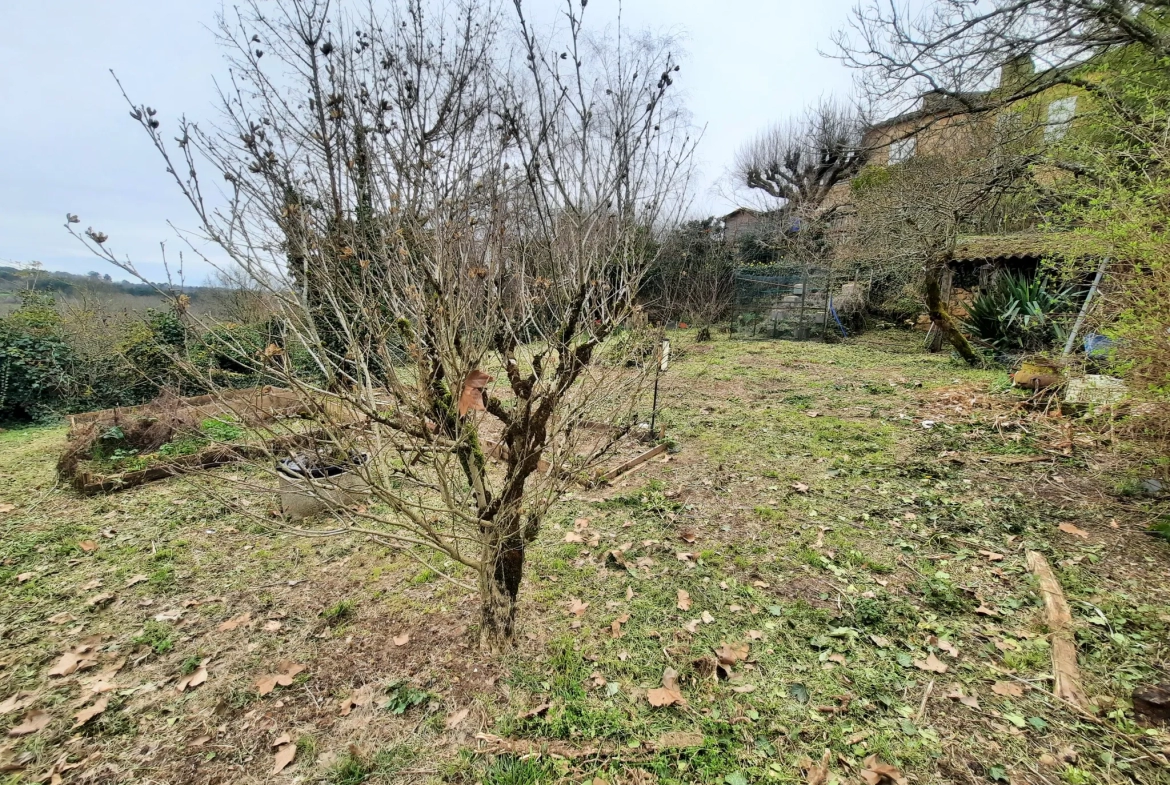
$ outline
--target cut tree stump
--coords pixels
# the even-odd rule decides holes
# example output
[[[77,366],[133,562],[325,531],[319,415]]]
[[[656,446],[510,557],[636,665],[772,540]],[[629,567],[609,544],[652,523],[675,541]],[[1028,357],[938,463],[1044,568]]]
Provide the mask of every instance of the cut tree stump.
[[[1050,631],[1054,684],[1053,692],[1055,696],[1083,710],[1088,710],[1088,701],[1080,683],[1071,613],[1059,583],[1045,557],[1037,551],[1028,551],[1026,555],[1028,567],[1038,580],[1045,604],[1047,625]]]

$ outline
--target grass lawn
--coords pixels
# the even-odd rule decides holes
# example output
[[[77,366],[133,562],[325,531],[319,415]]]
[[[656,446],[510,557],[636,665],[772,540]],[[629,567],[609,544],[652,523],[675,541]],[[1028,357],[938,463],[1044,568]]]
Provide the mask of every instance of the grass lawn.
[[[1170,643],[1170,544],[1143,534],[1167,506],[1134,493],[1143,477],[1164,477],[1166,467],[1123,439],[1124,423],[1089,426],[1027,405],[1002,372],[969,370],[944,355],[923,354],[918,335],[879,332],[842,344],[676,339],[676,361],[663,380],[663,421],[674,449],[601,489],[576,488],[554,508],[529,556],[516,651],[493,658],[474,645],[479,599],[403,555],[359,539],[300,539],[264,530],[180,478],[85,499],[56,483],[53,466],[64,444],[64,426],[0,432],[0,708],[6,732],[1,782],[199,783],[698,783],[814,782],[1043,783],[1170,782],[1170,734],[1137,725],[1128,699],[1136,686],[1165,679]],[[1040,551],[1052,563],[1073,613],[1081,677],[1093,711],[1076,711],[1051,696],[1051,661],[1042,597],[1025,563],[1026,550]],[[662,706],[664,673],[682,701]],[[884,776],[872,756],[901,773]]]

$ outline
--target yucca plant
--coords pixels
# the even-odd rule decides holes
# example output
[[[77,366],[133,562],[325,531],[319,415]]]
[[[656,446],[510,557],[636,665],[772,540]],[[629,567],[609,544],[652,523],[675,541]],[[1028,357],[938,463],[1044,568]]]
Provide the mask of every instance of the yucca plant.
[[[1039,351],[1052,347],[1064,341],[1067,334],[1059,316],[1073,310],[1075,295],[1074,288],[1052,289],[1046,279],[1039,276],[1031,278],[1021,273],[1005,272],[998,277],[992,286],[975,298],[969,308],[964,326],[971,334],[1000,353],[1017,354]]]

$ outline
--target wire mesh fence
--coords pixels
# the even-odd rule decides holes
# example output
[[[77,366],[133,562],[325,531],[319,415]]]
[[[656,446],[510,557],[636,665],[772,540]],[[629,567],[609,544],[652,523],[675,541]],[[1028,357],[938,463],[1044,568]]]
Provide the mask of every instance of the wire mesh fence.
[[[740,338],[782,338],[794,340],[825,340],[847,336],[846,318],[859,310],[863,303],[862,288],[858,282],[835,273],[832,268],[819,266],[782,264],[746,267],[737,271],[735,279],[735,295],[731,317],[732,334]]]

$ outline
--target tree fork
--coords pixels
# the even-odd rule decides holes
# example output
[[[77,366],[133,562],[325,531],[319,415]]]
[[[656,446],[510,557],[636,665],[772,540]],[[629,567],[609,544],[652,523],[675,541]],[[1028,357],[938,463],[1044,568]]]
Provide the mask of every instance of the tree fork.
[[[936,264],[927,269],[925,281],[925,300],[929,315],[934,325],[949,341],[955,350],[972,366],[977,367],[982,364],[982,359],[959,329],[942,300],[941,279],[945,265]]]

